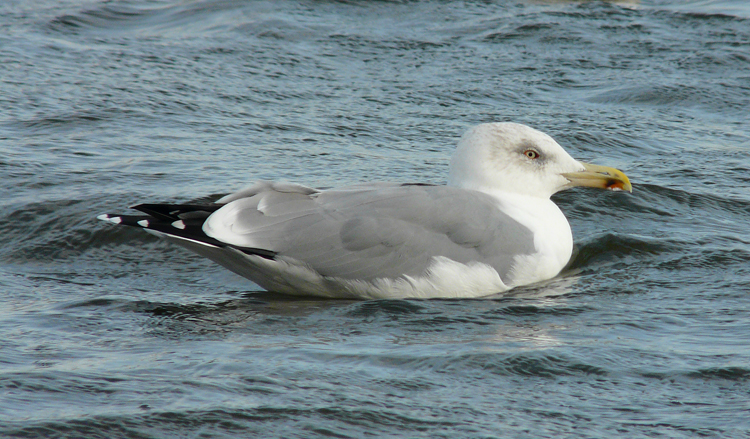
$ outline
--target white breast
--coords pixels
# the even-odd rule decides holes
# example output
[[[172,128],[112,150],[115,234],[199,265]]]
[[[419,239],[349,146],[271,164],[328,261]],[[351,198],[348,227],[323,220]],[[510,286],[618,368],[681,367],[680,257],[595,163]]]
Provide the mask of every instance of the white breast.
[[[499,202],[502,210],[516,220],[528,227],[533,233],[536,252],[529,255],[520,255],[515,258],[513,268],[508,279],[504,279],[505,284],[512,287],[529,284],[554,277],[566,266],[570,259],[573,247],[573,240],[571,228],[566,218],[557,205],[548,198],[530,197],[504,193],[491,193]]]

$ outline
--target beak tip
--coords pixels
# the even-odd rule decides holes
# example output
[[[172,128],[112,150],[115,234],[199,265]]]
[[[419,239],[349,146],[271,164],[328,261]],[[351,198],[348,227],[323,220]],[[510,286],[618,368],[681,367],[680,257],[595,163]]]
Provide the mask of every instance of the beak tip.
[[[568,187],[579,186],[585,186],[616,191],[626,191],[632,194],[632,186],[629,179],[623,172],[611,167],[581,163],[585,167],[583,171],[561,174],[570,181]]]
[[[615,191],[621,191],[625,192],[632,193],[632,186],[629,181],[615,180],[606,183],[605,187],[610,190]]]

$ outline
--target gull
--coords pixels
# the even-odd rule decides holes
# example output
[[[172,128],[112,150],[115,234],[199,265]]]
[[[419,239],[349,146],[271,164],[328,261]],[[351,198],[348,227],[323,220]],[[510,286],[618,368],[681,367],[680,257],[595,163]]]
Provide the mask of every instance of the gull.
[[[575,161],[552,137],[528,126],[514,123],[487,123],[472,127],[462,136],[451,161],[447,186],[418,183],[370,183],[325,190],[284,182],[261,181],[245,189],[205,204],[140,204],[132,207],[142,215],[101,215],[97,218],[116,224],[138,227],[212,260],[271,292],[332,298],[381,299],[414,298],[479,298],[504,292],[516,287],[555,278],[571,259],[574,238],[565,215],[550,198],[556,192],[578,186],[633,192],[627,176],[617,169]]]

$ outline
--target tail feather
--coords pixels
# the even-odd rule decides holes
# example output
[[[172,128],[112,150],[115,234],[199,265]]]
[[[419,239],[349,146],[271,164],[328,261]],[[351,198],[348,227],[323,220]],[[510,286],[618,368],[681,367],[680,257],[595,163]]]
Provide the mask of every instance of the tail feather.
[[[223,205],[217,204],[198,205],[192,204],[140,204],[131,208],[142,212],[147,215],[112,215],[108,214],[98,215],[98,219],[115,224],[141,228],[157,232],[172,237],[191,241],[219,248],[233,248],[246,254],[259,256],[268,259],[275,259],[277,253],[271,250],[233,245],[207,236],[203,230],[203,224],[208,217]]]
[[[146,203],[133,206],[131,208],[142,212],[146,214],[165,221],[172,221],[199,218],[205,219],[214,212],[223,206],[222,204],[181,204],[177,205],[169,204],[154,204]]]

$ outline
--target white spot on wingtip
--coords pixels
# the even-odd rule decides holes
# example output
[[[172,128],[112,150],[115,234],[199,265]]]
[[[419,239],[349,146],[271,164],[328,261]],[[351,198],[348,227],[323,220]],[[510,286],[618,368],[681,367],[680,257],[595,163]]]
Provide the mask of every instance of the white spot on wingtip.
[[[109,222],[115,224],[119,224],[123,221],[122,220],[119,216],[111,217],[107,214],[104,214],[97,216],[97,219]]]
[[[171,225],[176,228],[183,230],[187,227],[186,226],[185,223],[181,220],[180,220],[173,222]]]
[[[136,223],[139,225],[145,228],[149,226],[149,221],[145,219],[144,220],[140,220]]]

